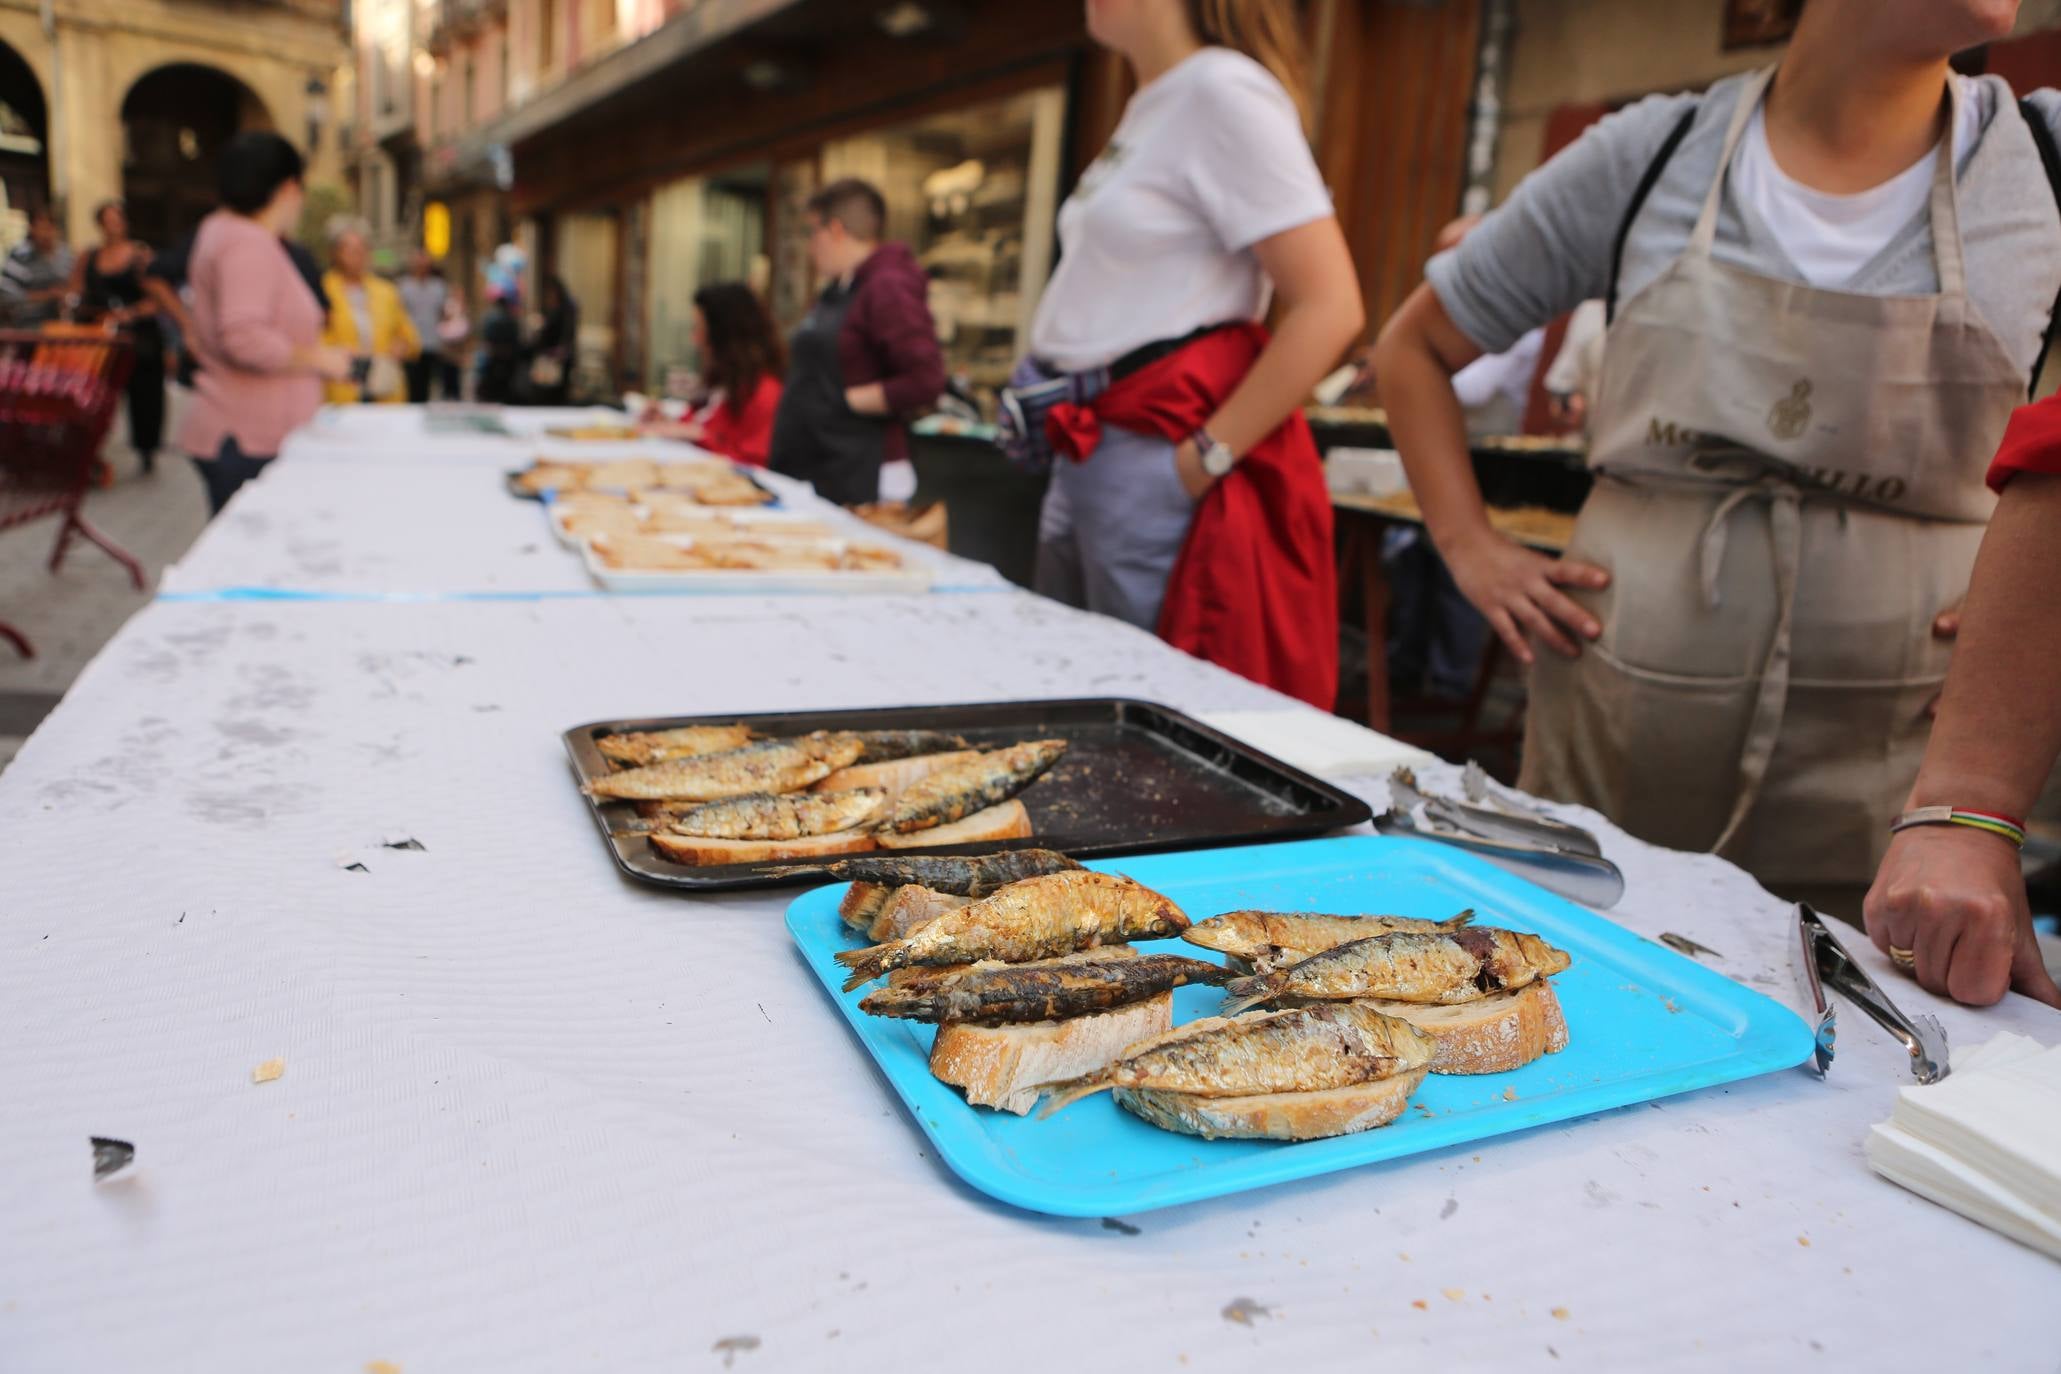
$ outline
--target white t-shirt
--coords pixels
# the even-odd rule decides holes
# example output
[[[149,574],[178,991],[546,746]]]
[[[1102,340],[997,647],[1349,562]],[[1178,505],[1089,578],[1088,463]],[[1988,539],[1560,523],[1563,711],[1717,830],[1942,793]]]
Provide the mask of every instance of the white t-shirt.
[[[1031,330],[1030,352],[1043,362],[1069,372],[1101,367],[1144,344],[1180,337],[1211,324],[1262,317],[1271,291],[1251,248],[1259,241],[1334,213],[1289,93],[1262,65],[1233,50],[1207,46],[1138,91],[1129,102],[1108,146],[1084,175],[1058,217],[1062,257],[1044,293]]]
[[[1537,328],[1526,333],[1511,349],[1499,354],[1482,355],[1453,376],[1453,386],[1467,419],[1470,434],[1517,434],[1521,429],[1542,352],[1545,328]]]
[[[1780,169],[1768,144],[1763,105],[1753,116],[1730,169],[1730,191],[1736,202],[1756,215],[1808,283],[1818,288],[1836,288],[1854,279],[1906,225],[1926,213],[1938,158],[1938,145],[1906,170],[1869,190],[1847,195],[1829,194],[1801,184]],[[1955,74],[1959,96],[1953,155],[1957,166],[1981,136],[1984,114],[1981,83]]]

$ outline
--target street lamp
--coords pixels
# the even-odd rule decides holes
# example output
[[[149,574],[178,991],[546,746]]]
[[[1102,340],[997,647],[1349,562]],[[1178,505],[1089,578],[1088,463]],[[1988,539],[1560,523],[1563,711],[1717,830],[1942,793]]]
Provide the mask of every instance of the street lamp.
[[[308,152],[311,156],[318,146],[323,128],[328,122],[329,110],[327,85],[319,75],[311,75],[305,84],[307,135]]]

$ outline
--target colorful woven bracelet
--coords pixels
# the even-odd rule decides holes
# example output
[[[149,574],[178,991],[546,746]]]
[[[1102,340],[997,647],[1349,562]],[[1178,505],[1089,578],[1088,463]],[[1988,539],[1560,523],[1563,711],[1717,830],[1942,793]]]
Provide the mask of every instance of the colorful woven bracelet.
[[[1919,826],[1934,825],[1956,825],[1982,830],[2005,839],[2021,849],[2027,838],[2022,820],[2000,814],[1942,805],[1917,808],[1902,814],[1891,825],[1892,833]]]

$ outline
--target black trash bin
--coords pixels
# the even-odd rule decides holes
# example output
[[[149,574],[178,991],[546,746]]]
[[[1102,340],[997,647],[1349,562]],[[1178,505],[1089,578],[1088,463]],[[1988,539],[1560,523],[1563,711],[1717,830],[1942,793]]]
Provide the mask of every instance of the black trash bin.
[[[917,484],[912,506],[942,502],[946,509],[949,551],[995,567],[1014,584],[1029,587],[1034,574],[1039,512],[1048,480],[1046,474],[1030,475],[1010,463],[997,446],[987,439],[960,435],[911,435],[909,443]]]

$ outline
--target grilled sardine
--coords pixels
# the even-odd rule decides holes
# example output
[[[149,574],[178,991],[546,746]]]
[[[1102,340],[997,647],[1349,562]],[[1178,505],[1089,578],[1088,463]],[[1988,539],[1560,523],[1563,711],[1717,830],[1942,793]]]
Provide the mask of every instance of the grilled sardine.
[[[1115,1088],[1169,1091],[1204,1097],[1234,1097],[1260,1094],[1323,1091],[1387,1078],[1430,1064],[1434,1042],[1415,1026],[1360,1004],[1340,1003],[1239,1018],[1216,1017],[1195,1021],[1130,1047],[1110,1065],[1080,1079],[1049,1085],[1045,1116],[1084,1097]]]
[[[730,750],[634,768],[595,781],[586,788],[591,795],[614,799],[712,801],[764,792],[780,793],[798,790],[853,762],[864,746],[851,734],[821,732],[801,738],[761,741]]]
[[[887,823],[887,827],[904,834],[948,824],[1013,797],[1054,764],[1068,748],[1064,739],[1028,742],[980,754],[959,764],[943,768],[916,782],[901,794]]]
[[[633,732],[604,736],[595,741],[598,751],[606,758],[617,763],[640,766],[737,749],[751,742],[753,735],[749,728],[740,724],[724,726],[691,726],[657,731]]]
[[[1127,946],[1099,949],[1028,963],[983,962],[925,985],[889,986],[863,999],[861,1009],[875,1015],[935,1023],[1012,1024],[1062,1020],[1124,1007],[1190,983],[1222,984],[1231,975],[1222,965],[1176,955],[1130,956]]]
[[[701,838],[748,840],[777,840],[829,834],[862,825],[878,811],[887,799],[884,789],[862,789],[782,795],[759,793],[703,804],[675,817],[667,828],[674,833]]]
[[[858,763],[865,764],[963,750],[971,747],[963,737],[942,732],[923,730],[856,731],[864,747]]]
[[[915,884],[937,891],[978,898],[988,896],[1014,882],[1055,873],[1082,870],[1082,865],[1062,854],[1044,849],[1022,849],[975,856],[900,857],[868,856],[837,861],[827,866],[829,875],[840,880],[870,883],[888,887]]]
[[[1570,957],[1537,936],[1488,927],[1468,927],[1446,934],[1403,933],[1377,936],[1346,943],[1274,972],[1228,983],[1227,1014],[1286,996],[1320,1000],[1346,1000],[1368,997],[1422,1004],[1457,1004],[1520,987],[1569,967]]]
[[[844,986],[847,992],[903,966],[971,963],[991,959],[1023,963],[1097,946],[1178,935],[1189,923],[1171,900],[1125,877],[1088,871],[1056,873],[1015,883],[984,899],[933,920],[909,938],[836,954],[837,962],[854,971]]]
[[[1470,909],[1444,921],[1382,915],[1340,915],[1242,910],[1225,913],[1194,924],[1181,938],[1193,944],[1259,964],[1283,966],[1350,941],[1383,934],[1448,932],[1466,926],[1474,915]]]

